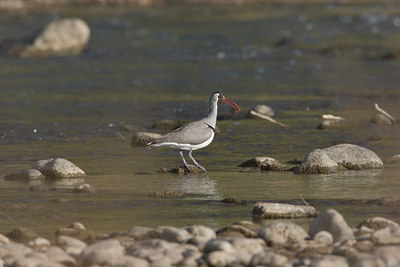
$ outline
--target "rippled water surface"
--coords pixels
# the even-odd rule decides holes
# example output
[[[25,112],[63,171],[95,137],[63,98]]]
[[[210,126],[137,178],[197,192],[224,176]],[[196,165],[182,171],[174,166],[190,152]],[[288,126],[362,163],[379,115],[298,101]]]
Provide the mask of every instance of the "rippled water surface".
[[[399,126],[378,126],[369,123],[376,102],[395,117],[400,118],[400,60],[382,60],[384,54],[397,51],[400,39],[400,6],[324,5],[280,5],[244,7],[175,6],[149,9],[80,7],[0,16],[0,38],[22,37],[29,35],[53,19],[68,17],[81,17],[87,21],[92,31],[90,43],[84,54],[78,57],[26,59],[0,57],[0,176],[30,167],[35,160],[63,156],[87,171],[88,178],[51,182],[20,182],[0,180],[0,232],[8,232],[17,225],[27,226],[44,235],[51,236],[55,229],[78,220],[90,229],[106,232],[119,231],[135,225],[184,225],[199,223],[218,228],[240,220],[251,220],[252,204],[258,201],[300,201],[301,196],[321,210],[333,207],[343,213],[352,226],[371,216],[381,216],[400,221],[393,208],[344,204],[343,200],[398,196],[400,168],[389,164],[377,171],[352,171],[326,175],[295,175],[290,172],[263,172],[241,173],[238,164],[254,156],[271,156],[283,162],[296,158],[303,158],[310,150],[345,142],[364,146],[374,151],[384,160],[400,152]],[[245,109],[261,103],[270,105],[277,113],[276,118],[290,126],[283,128],[257,119],[242,119],[244,115],[218,122],[219,132],[210,146],[193,154],[210,171],[205,175],[139,174],[165,167],[171,168],[182,164],[176,151],[135,148],[118,136],[119,127],[124,124],[134,125],[133,132],[121,132],[129,140],[134,132],[146,128],[161,119],[177,119],[194,120],[206,115],[208,96],[218,89]],[[342,116],[353,122],[348,126],[332,130],[318,130],[317,126],[326,112]],[[152,192],[177,189],[185,193],[185,197],[168,199],[149,197]],[[98,192],[94,194],[72,194],[72,188],[84,182],[94,185]],[[222,204],[219,200],[231,197],[249,201],[247,206]],[[223,106],[219,112],[229,112]],[[58,204],[57,199],[68,200]],[[308,219],[299,224],[307,225]]]

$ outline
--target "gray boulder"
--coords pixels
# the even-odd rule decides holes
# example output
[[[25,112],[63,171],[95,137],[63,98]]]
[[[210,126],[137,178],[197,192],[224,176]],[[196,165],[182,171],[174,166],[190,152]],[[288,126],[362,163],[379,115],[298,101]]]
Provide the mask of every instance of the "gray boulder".
[[[47,178],[53,179],[68,178],[76,178],[85,177],[86,175],[84,171],[71,162],[65,159],[59,158],[54,158],[56,159],[50,158],[52,159],[40,160],[33,164],[33,168],[38,170]]]
[[[273,222],[263,229],[258,235],[261,238],[265,241],[267,245],[272,246],[285,246],[289,245],[293,243],[303,242],[308,235],[302,227],[292,223],[280,222]]]
[[[337,172],[341,169],[354,170],[358,170],[379,168],[383,168],[383,162],[375,153],[368,149],[356,145],[348,144],[341,144],[323,149],[317,149],[310,152],[303,160],[301,165],[295,169],[295,173],[306,174],[316,174]]]
[[[5,180],[24,180],[28,181],[31,180],[35,180],[44,179],[45,177],[41,172],[35,169],[28,169],[9,174],[4,177]]]
[[[253,219],[258,220],[262,219],[281,218],[292,218],[313,217],[318,215],[317,211],[314,207],[303,205],[296,205],[281,203],[257,202],[253,209]]]
[[[322,213],[310,223],[309,230],[309,234],[313,239],[319,231],[326,231],[333,235],[334,242],[341,242],[349,239],[353,239],[353,232],[346,222],[343,217],[340,213],[333,209],[329,209]]]
[[[33,37],[19,40],[11,40],[3,41],[0,46],[1,51],[6,54],[22,57],[35,57],[58,56],[67,56],[80,54],[86,46],[90,37],[90,29],[86,22],[78,18],[67,18],[51,22],[40,31],[39,34]]]

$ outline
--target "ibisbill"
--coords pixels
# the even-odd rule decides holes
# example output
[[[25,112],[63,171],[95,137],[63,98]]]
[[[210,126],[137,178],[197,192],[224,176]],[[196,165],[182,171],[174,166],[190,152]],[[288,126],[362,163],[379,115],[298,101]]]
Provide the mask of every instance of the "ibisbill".
[[[217,121],[218,105],[226,103],[232,106],[236,112],[240,111],[239,106],[234,102],[224,97],[224,95],[220,92],[215,92],[210,95],[208,114],[207,116],[199,120],[191,122],[180,127],[171,132],[170,132],[147,144],[148,149],[159,147],[166,147],[176,149],[178,150],[182,158],[185,167],[190,170],[190,167],[196,167],[206,172],[207,170],[195,160],[192,154],[193,150],[197,150],[208,146],[214,139],[216,123]],[[188,155],[195,165],[190,165],[186,162],[183,151],[189,151]]]

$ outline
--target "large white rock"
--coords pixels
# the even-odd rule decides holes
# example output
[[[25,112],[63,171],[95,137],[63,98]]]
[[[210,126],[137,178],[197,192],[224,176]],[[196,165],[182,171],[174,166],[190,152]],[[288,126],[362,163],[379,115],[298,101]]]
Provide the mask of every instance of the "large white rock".
[[[298,242],[302,242],[309,236],[302,227],[292,223],[280,222],[273,222],[265,227],[264,229],[260,231],[259,236],[261,238],[265,241],[267,245],[274,246],[283,246]]]

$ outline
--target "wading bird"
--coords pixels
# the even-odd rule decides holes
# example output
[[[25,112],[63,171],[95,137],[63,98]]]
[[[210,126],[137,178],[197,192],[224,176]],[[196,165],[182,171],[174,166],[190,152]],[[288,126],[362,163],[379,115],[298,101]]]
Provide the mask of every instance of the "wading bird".
[[[208,115],[204,118],[184,125],[174,130],[147,144],[149,149],[156,147],[167,147],[179,150],[181,157],[186,168],[190,170],[190,167],[196,167],[204,171],[208,171],[198,163],[192,156],[192,151],[206,147],[212,142],[216,125],[218,106],[219,104],[226,103],[232,106],[236,112],[240,111],[239,106],[234,102],[225,98],[221,92],[215,92],[210,96]],[[195,166],[187,164],[187,163],[184,157],[183,150],[189,150],[188,154]]]

